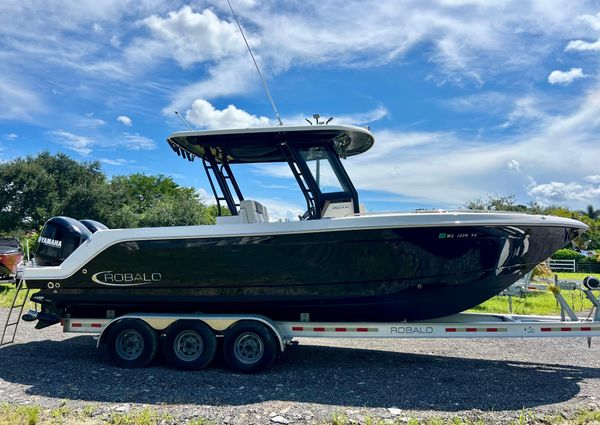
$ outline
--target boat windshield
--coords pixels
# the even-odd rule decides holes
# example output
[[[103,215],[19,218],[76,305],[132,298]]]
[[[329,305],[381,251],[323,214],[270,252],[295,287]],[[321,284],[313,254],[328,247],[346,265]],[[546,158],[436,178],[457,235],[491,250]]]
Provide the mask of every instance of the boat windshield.
[[[313,147],[309,148],[303,148],[299,150],[319,188],[322,193],[328,193],[343,192],[344,190],[339,178],[338,177],[333,168],[330,156],[332,154],[323,147]]]

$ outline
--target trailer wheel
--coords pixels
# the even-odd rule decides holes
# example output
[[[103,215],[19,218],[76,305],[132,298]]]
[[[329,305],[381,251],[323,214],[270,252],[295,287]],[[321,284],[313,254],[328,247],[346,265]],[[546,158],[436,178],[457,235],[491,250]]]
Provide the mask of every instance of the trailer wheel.
[[[111,358],[118,366],[126,368],[140,368],[145,366],[155,357],[158,347],[158,337],[156,332],[146,323],[137,319],[123,319],[113,325],[108,333],[106,342],[108,351]]]
[[[216,336],[208,326],[202,322],[197,320],[178,320],[167,329],[166,335],[163,346],[163,353],[165,358],[169,364],[176,368],[186,370],[199,370],[205,367],[213,360],[216,350],[217,345]]]
[[[276,356],[278,348],[276,340],[272,332],[268,327],[261,323],[252,321],[242,321],[237,323],[226,331],[223,346],[225,361],[230,368],[235,371],[245,373],[255,373],[267,367],[272,363]]]

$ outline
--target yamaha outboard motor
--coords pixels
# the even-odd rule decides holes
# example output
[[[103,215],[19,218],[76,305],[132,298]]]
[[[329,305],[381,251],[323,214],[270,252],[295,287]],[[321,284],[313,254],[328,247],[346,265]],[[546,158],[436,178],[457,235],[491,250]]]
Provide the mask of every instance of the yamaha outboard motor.
[[[38,266],[55,266],[59,265],[78,247],[91,236],[92,232],[82,223],[72,218],[61,216],[50,218],[47,222],[46,221],[38,240],[38,246],[35,255],[35,264]]]
[[[89,219],[84,219],[79,221],[92,233],[94,233],[99,230],[108,230],[107,226],[97,221]]]

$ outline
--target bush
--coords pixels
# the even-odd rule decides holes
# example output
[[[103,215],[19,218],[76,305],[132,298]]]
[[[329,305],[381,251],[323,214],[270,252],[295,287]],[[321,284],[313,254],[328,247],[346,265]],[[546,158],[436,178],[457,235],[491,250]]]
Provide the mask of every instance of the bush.
[[[598,262],[598,257],[592,256],[594,257],[590,257],[584,256],[581,258],[576,260],[578,265],[589,264],[600,264],[599,260]]]
[[[553,254],[552,259],[561,260],[575,260],[579,262],[580,260],[588,258],[576,251],[569,249],[561,249],[557,251],[556,251],[554,255]]]

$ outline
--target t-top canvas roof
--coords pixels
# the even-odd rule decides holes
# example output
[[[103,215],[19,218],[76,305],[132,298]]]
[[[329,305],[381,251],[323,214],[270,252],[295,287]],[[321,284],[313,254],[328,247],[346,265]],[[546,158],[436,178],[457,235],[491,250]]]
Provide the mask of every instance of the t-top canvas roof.
[[[332,142],[341,157],[356,155],[367,151],[374,143],[373,135],[367,129],[355,126],[343,125],[315,125],[308,126],[272,127],[202,131],[186,131],[173,133],[167,139],[173,150],[191,160],[195,156],[206,158],[206,152],[208,148],[219,162],[224,158],[230,163],[286,162],[286,157],[280,145],[285,144],[300,146],[308,146]]]

